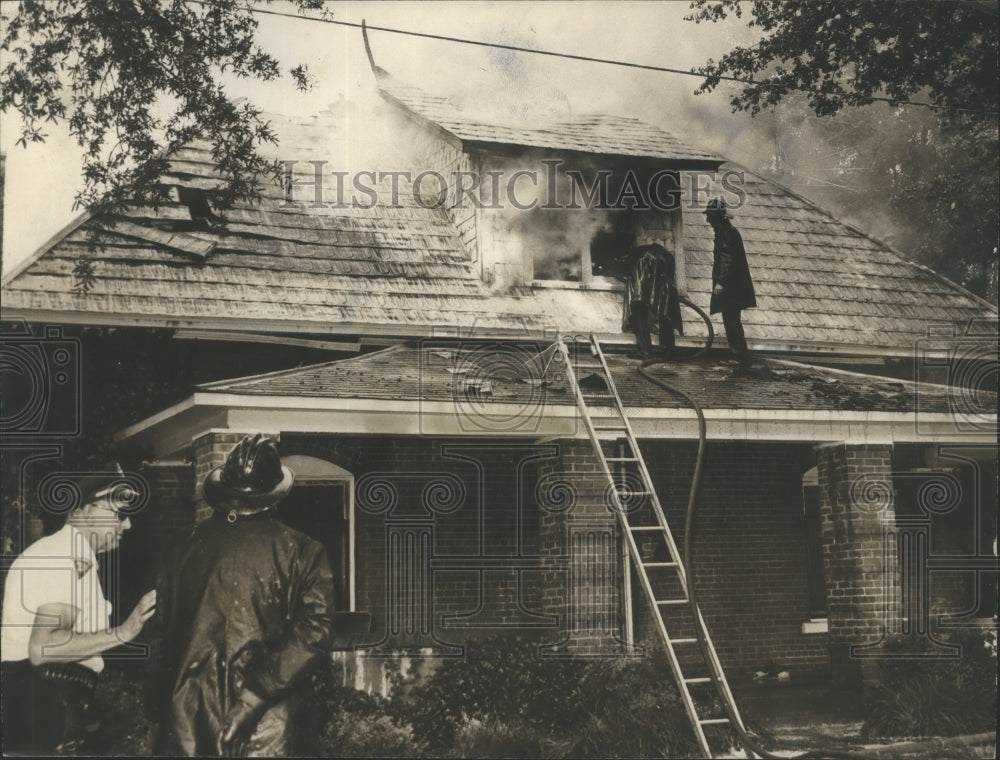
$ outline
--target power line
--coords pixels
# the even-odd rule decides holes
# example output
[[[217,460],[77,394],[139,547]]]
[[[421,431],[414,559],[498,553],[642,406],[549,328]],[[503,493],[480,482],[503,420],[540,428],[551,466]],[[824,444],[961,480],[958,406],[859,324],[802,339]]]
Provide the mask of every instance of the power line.
[[[365,27],[370,30],[428,39],[566,59],[702,78],[704,75],[688,70],[589,56],[530,48],[518,46],[381,26],[316,17],[264,9],[254,7],[252,12],[264,15],[270,15],[360,29]],[[863,96],[868,100],[898,105],[907,105],[939,110],[977,113],[998,116],[998,112],[985,110],[939,105],[931,103],[895,99],[883,96]],[[768,87],[781,85],[750,79],[720,75],[719,80]],[[787,89],[815,94],[836,95],[816,88],[791,87]],[[189,0],[201,5],[207,4],[202,0]]]

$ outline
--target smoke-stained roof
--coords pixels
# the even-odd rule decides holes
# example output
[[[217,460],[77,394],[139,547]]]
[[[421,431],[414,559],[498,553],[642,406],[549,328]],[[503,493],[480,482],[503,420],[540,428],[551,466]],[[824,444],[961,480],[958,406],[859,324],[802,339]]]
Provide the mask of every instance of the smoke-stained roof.
[[[139,324],[258,331],[409,336],[482,331],[515,335],[548,332],[620,334],[621,295],[614,291],[581,289],[570,282],[562,289],[522,287],[496,292],[482,282],[478,261],[444,208],[425,208],[404,192],[396,203],[360,208],[349,203],[325,208],[286,208],[281,190],[270,186],[257,205],[241,204],[225,213],[226,224],[212,228],[193,222],[186,206],[178,202],[127,211],[117,228],[99,230],[86,218],[10,275],[3,286],[3,315],[94,324]],[[735,212],[757,289],[759,307],[743,313],[751,346],[910,354],[928,338],[928,330],[944,323],[960,335],[973,319],[996,326],[996,308],[830,215],[814,204],[769,181],[746,172],[747,204]],[[339,169],[337,151],[318,147],[347,140],[333,113],[275,126],[285,155],[331,159],[324,172]],[[713,233],[700,213],[685,212],[684,243],[688,296],[705,308],[710,297]],[[194,143],[173,154],[166,184],[207,189],[221,181],[207,145]],[[685,335],[696,339],[705,332],[696,314],[685,309]],[[93,233],[100,247],[87,244]]]
[[[383,78],[379,86],[384,96],[420,117],[439,126],[466,144],[506,145],[609,156],[635,157],[666,160],[679,168],[716,168],[725,159],[700,149],[687,145],[659,127],[628,117],[597,114],[550,122],[536,127],[519,125],[492,123],[465,115],[448,99],[429,94],[417,88],[391,82]]]

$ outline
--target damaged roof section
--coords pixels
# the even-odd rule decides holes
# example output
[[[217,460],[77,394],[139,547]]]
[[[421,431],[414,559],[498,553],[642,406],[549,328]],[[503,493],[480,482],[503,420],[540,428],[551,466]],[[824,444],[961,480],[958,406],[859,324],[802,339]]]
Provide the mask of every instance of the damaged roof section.
[[[560,395],[572,400],[572,394],[561,365],[555,357],[555,345],[521,344],[466,344],[462,347],[428,342],[418,347],[396,346],[360,357],[246,378],[216,382],[199,386],[198,391],[260,395],[301,395],[334,398],[417,399],[432,401],[445,401],[461,397],[483,402],[510,403],[528,403],[542,392]]]
[[[369,355],[253,377],[224,381],[199,386],[198,391],[243,395],[443,401],[471,396],[485,403],[545,403],[570,406],[576,403],[562,363],[549,344],[398,345]],[[649,373],[691,394],[705,409],[822,410],[947,413],[954,411],[958,390],[944,386],[895,380],[777,360],[762,360],[762,366],[746,371],[709,357],[695,361],[653,365]],[[610,353],[606,356],[619,394],[625,407],[686,408],[686,401],[646,380],[639,372],[640,360]],[[980,393],[977,402],[986,416],[996,415],[996,394]],[[601,390],[595,377],[580,376],[581,386],[595,382],[594,390]]]
[[[349,203],[327,209],[288,206],[281,188],[268,186],[259,204],[240,203],[225,212],[221,224],[191,230],[193,212],[179,199],[151,207],[132,207],[109,228],[86,219],[4,282],[4,309],[71,317],[76,312],[100,319],[121,315],[131,323],[145,319],[187,326],[267,324],[272,330],[310,328],[427,334],[444,326],[516,331],[551,329],[551,320],[534,300],[489,292],[444,209],[421,206],[409,194],[400,194],[398,203],[360,209]],[[164,184],[219,181],[209,144],[196,141],[171,154],[171,171],[161,179]],[[316,135],[336,136],[344,125],[334,121],[290,126],[284,119],[283,144],[293,155],[314,156]],[[73,269],[81,259],[91,263],[94,283],[82,298],[73,289]]]
[[[194,142],[173,153],[163,184],[178,188],[178,198],[154,208],[134,207],[110,229],[85,219],[4,278],[3,316],[94,324],[164,325],[216,330],[339,335],[387,335],[404,339],[466,333],[509,336],[597,333],[607,340],[632,340],[621,332],[621,294],[587,287],[494,289],[482,280],[482,261],[463,239],[473,228],[458,229],[445,208],[421,206],[407,191],[394,196],[380,184],[380,197],[395,197],[396,203],[357,208],[351,202],[315,208],[307,201],[290,207],[279,187],[267,186],[259,204],[238,203],[217,223],[198,223],[199,209],[181,201],[181,188],[206,191],[222,180],[207,143]],[[814,351],[913,356],[916,345],[950,349],[973,319],[996,325],[996,308],[776,184],[728,163],[721,170],[744,171],[747,203],[735,211],[735,223],[745,242],[760,307],[743,312],[748,338],[755,350]],[[398,96],[420,111],[428,129],[452,127],[467,138],[552,146],[552,150],[624,151],[632,145],[637,164],[649,152],[661,157],[684,155],[663,131],[622,117],[585,117],[555,129],[506,133],[504,127],[459,119],[444,100],[410,89]],[[332,172],[350,168],[338,162],[346,153],[349,124],[344,109],[333,108],[306,119],[273,118],[282,156],[294,156],[308,178],[314,158],[333,186]],[[713,233],[701,214],[685,208],[683,246],[688,297],[705,308],[710,301]],[[695,313],[684,308],[685,336],[696,341],[705,331]],[[481,245],[498,245],[489,255],[505,255],[482,219]],[[74,272],[85,263],[88,287],[80,288]],[[509,229],[517,241],[520,219],[513,218]],[[311,199],[311,187],[300,187],[298,198]],[[949,336],[936,329],[941,324],[955,333]]]
[[[180,231],[172,231],[140,225],[128,220],[118,220],[112,228],[123,235],[147,242],[190,255],[201,261],[208,257],[216,247],[216,241],[192,233]]]

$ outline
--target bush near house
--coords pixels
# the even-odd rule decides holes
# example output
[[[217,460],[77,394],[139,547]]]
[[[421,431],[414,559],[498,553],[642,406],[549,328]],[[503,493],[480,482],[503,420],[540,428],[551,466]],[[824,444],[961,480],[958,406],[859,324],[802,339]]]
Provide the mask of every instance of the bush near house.
[[[446,661],[421,682],[401,690],[391,707],[401,719],[412,725],[415,736],[433,754],[447,754],[458,757],[644,757],[696,756],[699,751],[664,655],[658,646],[649,646],[647,656],[574,659],[539,656],[538,645],[519,638],[497,637],[469,646],[465,657]],[[726,731],[719,730],[709,738],[719,749],[733,744]]]
[[[425,753],[423,744],[415,739],[412,727],[392,716],[388,699],[341,685],[343,679],[342,664],[330,662],[314,670],[311,677],[313,697],[309,702],[305,733],[314,738],[316,746],[299,748],[299,754],[327,757],[378,757],[395,758],[422,757]]]
[[[938,639],[961,646],[960,658],[950,658],[919,656],[940,653],[922,640],[917,650],[913,642],[900,638],[886,643],[886,654],[897,656],[880,660],[876,684],[867,690],[865,702],[867,718],[861,732],[864,739],[881,738],[942,736],[995,731],[997,724],[997,666],[996,633],[994,629],[984,634],[980,631],[956,631],[939,635]]]
[[[446,660],[434,671],[418,680],[402,679],[390,700],[342,686],[342,664],[330,662],[315,669],[310,677],[311,694],[297,738],[296,755],[331,757],[587,758],[592,757],[625,758],[698,756],[698,748],[661,647],[650,645],[645,656],[572,659],[539,656],[538,645],[523,639],[498,637],[468,646],[465,656]],[[155,727],[143,714],[141,681],[144,670],[138,663],[109,661],[95,700],[101,724],[87,747],[88,754],[115,756],[149,756]],[[735,744],[728,732],[718,728],[709,736],[712,746],[720,750]]]

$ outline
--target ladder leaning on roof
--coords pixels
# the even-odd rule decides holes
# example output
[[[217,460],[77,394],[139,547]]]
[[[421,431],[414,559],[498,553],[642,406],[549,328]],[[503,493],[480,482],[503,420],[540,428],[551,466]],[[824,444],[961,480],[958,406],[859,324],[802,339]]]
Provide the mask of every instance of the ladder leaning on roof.
[[[735,720],[741,732],[745,729],[700,610],[689,603],[686,571],[599,342],[593,334],[584,341],[572,340],[573,350],[560,338],[558,345],[579,410],[613,498],[613,506],[635,570],[648,601],[652,615],[703,757],[712,757],[705,731],[706,726],[731,724]],[[724,715],[709,715],[715,693],[724,703]],[[592,406],[610,407],[611,415],[602,415],[597,425],[592,418]],[[708,671],[691,675],[692,664],[695,668],[707,666]],[[620,448],[611,456],[605,449],[609,444]],[[601,383],[588,383],[590,375],[598,377]],[[581,376],[587,387],[581,387]]]

